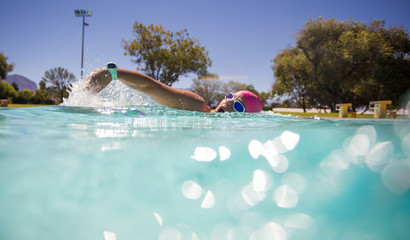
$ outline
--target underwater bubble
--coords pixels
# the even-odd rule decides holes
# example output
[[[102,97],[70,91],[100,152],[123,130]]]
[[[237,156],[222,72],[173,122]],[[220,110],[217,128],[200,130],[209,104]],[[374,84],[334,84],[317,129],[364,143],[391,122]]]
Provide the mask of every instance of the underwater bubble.
[[[265,192],[255,191],[253,185],[252,181],[251,183],[246,185],[242,188],[241,195],[245,203],[249,205],[250,206],[254,206],[258,204],[260,202],[264,200],[266,196]]]
[[[272,197],[272,198],[280,208],[295,208],[298,203],[298,193],[287,185],[282,185],[276,189]]]
[[[388,162],[389,162],[392,157],[394,152],[394,148],[392,142],[380,142],[382,143],[377,143],[369,152],[365,157],[365,161],[368,167],[373,171],[377,173],[380,173]]]
[[[155,218],[159,224],[161,227],[163,223],[162,217],[158,214],[159,213],[153,212],[153,213],[153,214]]]
[[[284,175],[281,180],[282,184],[288,186],[294,190],[299,194],[300,194],[305,190],[307,183],[306,185],[306,181],[305,177],[298,173],[294,172],[289,172]]]
[[[116,234],[112,232],[106,231],[104,231],[104,239],[107,240],[116,240]]]
[[[289,151],[294,149],[298,143],[300,138],[300,135],[296,133],[288,131],[284,131],[281,135],[280,138],[287,149]]]
[[[260,229],[254,232],[249,236],[249,240],[285,240],[287,235],[285,229],[281,226],[278,224],[274,222],[269,222],[266,224]]]
[[[403,160],[393,160],[385,167],[381,173],[381,177],[384,185],[392,192],[398,195],[402,195],[407,192],[410,187],[410,159]]]
[[[264,171],[257,169],[259,170],[255,170],[253,176],[253,182],[252,180],[253,186],[253,190],[256,192],[265,192],[267,189],[267,175]]]
[[[194,152],[194,156],[192,156],[190,157],[196,160],[199,161],[209,162],[214,160],[217,156],[217,152],[211,148],[207,147],[197,147]]]
[[[410,157],[410,134],[407,134],[402,140],[402,148],[404,153],[409,157]]]
[[[184,196],[189,199],[198,199],[202,194],[202,189],[200,185],[195,182],[191,180],[188,180],[184,182],[181,189]]]
[[[224,161],[230,158],[231,154],[231,152],[228,148],[224,146],[220,146],[219,149],[220,161]]]
[[[249,143],[248,148],[249,152],[254,159],[257,159],[262,152],[263,150],[263,144],[257,140],[253,140]]]
[[[284,227],[288,228],[303,229],[307,229],[311,227],[314,223],[314,220],[308,215],[304,213],[294,213],[296,214],[292,214],[287,217],[284,224]]]
[[[212,208],[215,204],[215,197],[213,193],[209,190],[208,191],[205,196],[201,204],[201,207],[204,208]]]

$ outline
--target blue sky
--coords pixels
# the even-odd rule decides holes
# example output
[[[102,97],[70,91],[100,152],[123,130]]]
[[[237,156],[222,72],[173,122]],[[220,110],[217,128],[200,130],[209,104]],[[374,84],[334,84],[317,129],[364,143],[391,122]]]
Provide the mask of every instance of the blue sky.
[[[85,46],[84,63],[85,73],[89,73],[92,69],[104,66],[106,62],[115,61],[119,67],[136,70],[136,66],[130,56],[124,56],[121,39],[132,40],[132,25],[136,20],[146,25],[153,23],[157,25],[162,24],[165,28],[175,32],[186,28],[191,37],[197,38],[208,51],[213,64],[210,71],[221,76],[240,76],[235,80],[248,84],[253,84],[258,91],[268,91],[274,81],[271,61],[281,50],[294,46],[293,34],[302,28],[307,20],[319,17],[342,20],[349,19],[369,23],[375,20],[385,20],[387,26],[402,26],[406,29],[410,30],[410,0],[338,0],[291,0],[287,1],[267,0],[172,0],[153,0],[147,1],[125,0],[73,0],[67,1],[45,0],[0,0],[1,13],[0,20],[2,24],[0,36],[0,49],[8,58],[8,62],[15,65],[14,71],[9,74],[20,74],[38,83],[46,70],[59,66],[67,69],[78,77],[80,76],[81,56],[81,28],[82,19],[74,15],[74,9],[89,9],[93,11],[93,16],[85,19],[91,25],[85,29]],[[187,77],[174,85],[174,87],[187,88],[192,84],[191,78]]]

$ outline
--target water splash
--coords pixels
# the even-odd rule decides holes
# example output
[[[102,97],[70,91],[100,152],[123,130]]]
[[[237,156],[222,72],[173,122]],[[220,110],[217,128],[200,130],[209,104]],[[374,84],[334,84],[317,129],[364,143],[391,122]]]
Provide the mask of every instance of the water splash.
[[[120,81],[112,81],[106,88],[96,95],[84,90],[88,80],[87,78],[82,78],[73,84],[70,94],[68,98],[63,100],[62,106],[92,107],[113,107],[135,105],[140,105],[144,106],[151,105],[159,105],[155,101],[145,94],[142,93],[130,88],[125,85]]]

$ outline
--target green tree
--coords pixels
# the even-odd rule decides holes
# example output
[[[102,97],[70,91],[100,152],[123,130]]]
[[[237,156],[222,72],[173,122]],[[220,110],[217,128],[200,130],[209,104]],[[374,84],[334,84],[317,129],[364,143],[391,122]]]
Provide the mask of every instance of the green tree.
[[[39,85],[44,85],[44,83],[51,83],[52,86],[50,88],[60,103],[63,102],[63,98],[64,98],[68,97],[68,91],[71,87],[71,83],[75,80],[75,76],[67,70],[63,68],[59,67],[57,67],[45,72],[44,76],[42,78],[42,82],[44,82]]]
[[[33,91],[26,89],[25,89],[22,91],[17,92],[17,95],[14,101],[13,101],[14,103],[25,104],[29,104],[33,103],[32,99],[35,97],[35,93]]]
[[[14,88],[14,87],[9,84],[5,81],[0,81],[0,99],[7,99],[11,100],[15,98],[17,94],[17,92]]]
[[[222,81],[218,79],[218,75],[216,74],[209,74],[205,77],[204,77],[193,79],[190,90],[196,93],[202,97],[203,97],[208,106],[212,107],[210,108],[215,108],[219,102],[224,97],[224,93],[221,92],[222,82]]]
[[[179,80],[179,78],[188,74],[193,73],[199,76],[205,76],[207,73],[207,68],[210,67],[212,62],[208,56],[208,51],[200,43],[197,39],[190,37],[186,29],[174,33],[166,29],[161,25],[152,25],[146,26],[135,21],[133,27],[133,31],[135,39],[131,41],[123,40],[124,55],[129,55],[135,58],[134,62],[138,65],[137,69],[143,71],[149,76],[161,82],[170,86],[175,82]]]
[[[47,91],[45,90],[40,89],[36,89],[35,92],[35,96],[29,101],[34,104],[55,104],[55,103],[50,97]]]
[[[194,92],[203,97],[205,101],[211,108],[215,108],[219,103],[223,99],[224,99],[227,93],[240,91],[241,90],[246,90],[254,93],[259,96],[264,104],[265,106],[266,101],[269,99],[270,95],[269,93],[260,93],[255,89],[253,85],[247,85],[247,84],[231,80],[231,81],[224,83],[219,79],[217,74],[208,74],[207,76],[195,79],[193,79],[193,82],[190,88],[190,90]]]
[[[310,75],[311,74],[310,65],[301,50],[294,46],[292,49],[287,49],[283,51],[273,60],[275,64],[273,68],[275,76],[277,81],[273,84],[272,91],[274,95],[286,96],[288,100],[292,102],[297,106],[302,108],[306,113],[306,109],[314,104],[314,100],[309,93],[309,84],[311,80]]]
[[[16,82],[14,82],[10,85],[14,87],[13,88],[17,91],[19,91],[19,90],[18,86]]]
[[[7,57],[5,57],[3,52],[0,52],[0,80],[2,80],[6,78],[7,73],[13,71],[14,67],[12,64],[8,64],[7,61]]]
[[[299,99],[307,100],[307,106],[317,105],[330,107],[333,112],[337,103],[344,102],[352,102],[354,107],[367,106],[370,100],[390,99],[397,104],[400,97],[410,86],[408,79],[410,75],[410,63],[409,59],[410,45],[408,32],[401,28],[395,27],[386,28],[383,21],[375,21],[369,25],[351,20],[339,21],[332,19],[326,20],[319,18],[315,20],[309,20],[296,35],[296,45],[291,50],[286,49],[275,58],[273,67],[277,81],[274,87],[277,94],[289,94],[295,85],[289,84],[289,81],[297,84],[298,90],[305,88],[303,92],[296,93]],[[300,65],[295,65],[296,58]],[[294,56],[290,56],[290,50]]]

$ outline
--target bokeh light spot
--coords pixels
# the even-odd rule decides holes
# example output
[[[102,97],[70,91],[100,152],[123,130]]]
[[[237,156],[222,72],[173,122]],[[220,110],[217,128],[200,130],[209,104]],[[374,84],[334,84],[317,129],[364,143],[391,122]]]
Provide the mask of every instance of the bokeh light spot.
[[[298,203],[298,193],[287,185],[282,185],[276,189],[273,195],[273,199],[279,207],[284,208],[295,208]]]
[[[288,228],[303,229],[307,229],[311,227],[314,223],[314,221],[309,215],[302,213],[294,213],[296,214],[292,214],[287,217],[284,224],[284,227]]]
[[[224,146],[220,146],[219,149],[220,161],[224,161],[230,158],[231,154],[231,152],[228,148]]]
[[[192,156],[190,157],[198,161],[208,162],[212,161],[217,157],[217,153],[214,149],[207,147],[197,147],[194,152],[194,156]]]
[[[201,196],[202,192],[202,189],[200,185],[195,182],[191,180],[188,180],[184,182],[181,189],[184,196],[189,199],[197,199]]]
[[[389,162],[394,152],[394,148],[392,142],[382,142],[376,144],[365,157],[365,161],[368,167],[373,171],[377,173],[380,173],[388,162]]]
[[[259,157],[263,150],[263,144],[257,140],[253,140],[249,143],[248,148],[249,152],[252,157],[252,158],[257,159]]]
[[[154,212],[153,214],[159,225],[162,226],[163,222],[162,218],[158,213]]]
[[[213,193],[209,190],[206,194],[205,197],[202,202],[201,206],[202,208],[206,208],[206,209],[214,207],[215,203],[215,197]]]
[[[117,238],[116,239],[116,234],[113,232],[105,231],[103,233],[104,235],[104,239],[107,240],[116,240]]]
[[[395,160],[390,162],[383,170],[381,174],[381,177],[384,184],[390,191],[398,195],[402,195],[407,192],[410,187],[410,159],[406,159],[404,160]]]

